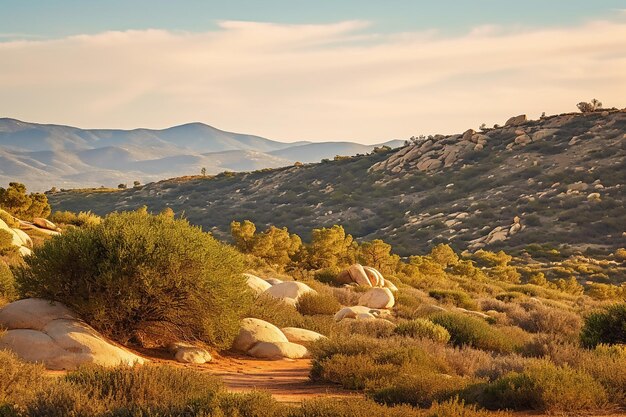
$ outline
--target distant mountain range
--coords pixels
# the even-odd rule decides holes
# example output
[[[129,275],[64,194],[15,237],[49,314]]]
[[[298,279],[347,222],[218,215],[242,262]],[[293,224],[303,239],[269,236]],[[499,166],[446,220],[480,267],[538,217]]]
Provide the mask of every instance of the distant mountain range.
[[[275,141],[257,136],[223,131],[203,123],[191,123],[161,130],[141,129],[125,130],[103,129],[82,129],[68,126],[30,123],[8,118],[0,118],[0,187],[11,181],[24,182],[32,191],[42,191],[52,187],[63,188],[115,186],[120,183],[132,184],[134,180],[143,183],[171,177],[199,174],[202,168],[206,168],[208,175],[226,171],[247,171],[291,165],[297,161],[305,163],[315,162],[338,155],[353,155],[370,152],[376,146],[386,145],[394,148],[402,145],[404,141],[396,140],[376,145],[366,145],[350,142],[324,142],[318,143],[303,141],[288,143]]]

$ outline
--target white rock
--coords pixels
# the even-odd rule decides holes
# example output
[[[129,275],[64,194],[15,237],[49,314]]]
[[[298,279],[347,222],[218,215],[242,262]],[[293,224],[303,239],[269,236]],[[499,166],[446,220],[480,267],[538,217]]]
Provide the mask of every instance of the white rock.
[[[307,285],[303,283],[295,281],[286,281],[272,286],[263,292],[275,298],[281,299],[287,302],[293,299],[296,303],[300,296],[307,293],[317,293]]]
[[[13,232],[19,237],[22,243],[21,246],[24,246],[31,249],[33,248],[33,242],[29,235],[20,229],[16,228],[12,228]]]
[[[170,346],[170,351],[174,352],[174,359],[181,363],[202,364],[212,361],[212,357],[208,351],[200,347],[195,346],[184,343],[177,343]]]
[[[269,289],[272,285],[266,281],[258,277],[247,273],[243,273],[244,277],[246,278],[246,282],[248,286],[254,293],[258,295]]]
[[[391,308],[395,304],[395,300],[393,294],[390,289],[386,288],[373,288],[362,295],[359,299],[359,305],[366,306],[370,308],[379,309],[387,309]]]
[[[283,281],[279,279],[275,278],[268,278],[264,280],[267,282],[271,285],[276,285],[282,283]]]
[[[363,266],[363,268],[372,286],[381,287],[383,287],[385,283],[385,280],[383,276],[379,271],[372,267],[367,266]]]
[[[34,218],[32,223],[39,227],[45,229],[56,231],[58,230],[58,227],[53,223],[46,219],[42,218]]]
[[[262,359],[277,360],[286,358],[293,359],[298,359],[309,358],[310,356],[308,349],[301,345],[289,342],[259,342],[247,352],[251,356]]]
[[[316,332],[310,330],[292,327],[288,327],[280,329],[286,337],[289,342],[300,344],[305,344],[317,341],[318,340],[327,338],[325,336]]]
[[[383,316],[389,315],[389,310],[381,310],[370,308],[366,306],[353,306],[351,307],[345,307],[338,311],[334,316],[334,321],[340,321],[344,319],[352,319],[357,318],[358,314],[366,315],[368,314],[375,318]]]
[[[288,342],[288,340],[279,328],[268,322],[259,319],[251,318],[243,318],[240,330],[233,344],[233,349],[241,352],[246,353],[255,345],[260,342]]]
[[[372,287],[372,284],[365,271],[363,267],[359,264],[355,264],[348,267],[348,271],[353,281],[357,283],[360,286],[368,287]]]

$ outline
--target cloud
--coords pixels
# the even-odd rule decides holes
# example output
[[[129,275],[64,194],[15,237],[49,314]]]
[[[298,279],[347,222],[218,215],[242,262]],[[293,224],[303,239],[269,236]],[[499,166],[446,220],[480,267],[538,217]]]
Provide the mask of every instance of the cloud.
[[[596,21],[573,27],[522,29],[511,29],[492,25],[479,27],[459,36],[445,36],[435,31],[383,34],[374,32],[367,22],[349,21],[316,25],[290,25],[254,22],[223,21],[216,30],[199,33],[156,30],[110,32],[48,40],[32,39],[0,41],[0,115],[35,121],[71,124],[86,127],[162,127],[198,120],[226,129],[257,134],[281,140],[318,139],[348,139],[370,142],[427,133],[453,133],[485,123],[502,123],[509,115],[526,113],[535,118],[542,112],[553,113],[575,110],[575,103],[597,97],[607,105],[626,106],[626,78],[626,21]]]

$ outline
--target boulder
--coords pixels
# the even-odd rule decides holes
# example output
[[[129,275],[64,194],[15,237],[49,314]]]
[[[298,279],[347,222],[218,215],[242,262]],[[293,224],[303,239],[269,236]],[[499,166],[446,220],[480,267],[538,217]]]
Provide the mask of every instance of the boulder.
[[[385,282],[385,280],[383,276],[379,271],[372,267],[367,266],[363,266],[363,268],[372,286],[379,287],[383,287]]]
[[[523,124],[527,121],[527,116],[524,114],[516,116],[510,118],[506,121],[505,126],[519,126]]]
[[[308,293],[315,293],[317,292],[304,283],[295,281],[286,281],[272,286],[263,292],[275,298],[283,300],[290,304],[295,304],[301,295]]]
[[[301,359],[310,357],[308,349],[301,345],[289,342],[259,342],[247,352],[251,356],[262,359],[277,360],[286,358],[293,359]]]
[[[338,274],[338,275],[336,279],[336,283],[339,284],[343,284],[345,285],[353,283],[353,281],[349,271],[345,270]]]
[[[552,137],[553,136],[558,132],[558,129],[541,129],[532,134],[532,140],[535,141],[543,140],[543,139]]]
[[[11,234],[12,238],[12,245],[18,247],[22,246],[23,244],[22,240],[19,235],[17,235],[15,231],[11,228],[1,219],[0,220],[0,230],[3,230]]]
[[[398,290],[398,289],[392,282],[387,279],[384,283],[384,287],[389,289],[393,292],[397,292]]]
[[[471,140],[473,136],[476,132],[472,129],[468,129],[468,130],[464,132],[462,136],[462,140],[468,141],[472,141]]]
[[[268,278],[264,280],[271,285],[276,285],[282,283],[283,281],[279,279],[275,278]]]
[[[532,142],[531,138],[526,134],[524,134],[515,138],[515,139],[514,143],[518,145],[524,145],[528,144]]]
[[[368,287],[372,287],[372,284],[367,275],[363,267],[359,264],[354,264],[349,267],[348,270],[353,282],[355,282],[360,286]]]
[[[353,306],[351,307],[345,307],[338,311],[334,316],[334,321],[340,321],[347,318],[350,319],[356,319],[359,315],[363,316],[359,318],[375,318],[390,314],[387,310],[379,310],[367,307],[368,306]]]
[[[34,248],[33,247],[33,242],[29,235],[20,229],[16,228],[11,229],[20,239],[22,243],[21,247],[22,246],[24,246],[30,249]]]
[[[32,250],[27,247],[23,246],[20,246],[18,250],[20,254],[22,257],[31,256],[32,254]]]
[[[366,306],[370,308],[379,309],[387,309],[391,308],[395,304],[395,300],[393,295],[390,289],[386,288],[373,288],[362,295],[359,299],[359,305]]]
[[[58,227],[53,223],[46,219],[42,218],[34,218],[32,223],[39,227],[45,229],[56,231],[58,230]]]
[[[273,343],[282,342],[288,342],[288,340],[279,328],[268,322],[259,319],[251,318],[243,318],[240,330],[233,344],[233,349],[240,352],[246,353],[255,345],[260,342],[269,342]]]
[[[202,364],[212,361],[212,357],[208,351],[200,347],[199,347],[184,343],[176,343],[169,346],[170,350],[174,355],[175,360],[181,363]]]
[[[43,363],[46,368],[53,370],[73,370],[87,363],[91,363],[103,366],[131,365],[145,363],[144,359],[110,342],[88,325],[79,319],[66,307],[59,303],[53,304],[46,300],[36,299],[25,299],[6,305],[0,312],[0,326],[8,329],[0,338],[0,349],[11,350],[24,361]]]
[[[244,277],[246,278],[246,282],[248,286],[254,293],[258,295],[269,289],[272,285],[266,281],[258,277],[247,273],[243,273]]]
[[[281,328],[281,330],[290,343],[304,344],[311,343],[321,339],[325,339],[326,336],[316,332],[310,330],[292,327]]]

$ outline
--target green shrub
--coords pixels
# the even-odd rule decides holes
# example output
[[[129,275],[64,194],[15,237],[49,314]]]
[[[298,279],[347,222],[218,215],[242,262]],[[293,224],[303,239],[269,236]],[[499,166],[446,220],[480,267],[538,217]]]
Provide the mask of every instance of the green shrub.
[[[13,275],[8,265],[4,261],[0,259],[0,298],[3,298],[7,300],[12,300],[16,295],[15,283]]]
[[[454,306],[465,308],[470,310],[474,310],[478,308],[476,302],[470,298],[468,294],[462,291],[446,290],[429,290],[429,296],[437,300],[442,303],[456,305]]]
[[[376,320],[357,320],[345,319],[334,325],[332,330],[334,335],[338,337],[348,337],[352,335],[362,335],[377,338],[387,338],[393,335],[396,325],[386,320],[374,319]]]
[[[267,294],[260,294],[248,308],[244,315],[248,317],[260,319],[271,323],[279,327],[301,327],[304,319],[294,306],[290,305]]]
[[[416,338],[427,338],[442,343],[447,343],[450,339],[450,333],[443,327],[434,323],[427,319],[418,318],[400,323],[395,329],[395,333],[401,336]]]
[[[584,347],[592,348],[600,344],[626,344],[626,304],[615,304],[605,309],[605,311],[597,312],[591,314],[585,318],[585,322],[580,335],[581,342]]]
[[[314,273],[314,277],[316,280],[326,284],[332,285],[336,285],[337,276],[341,273],[341,268],[336,266],[332,266],[327,268],[321,269]]]
[[[431,316],[431,320],[435,323],[447,329],[451,336],[451,342],[456,346],[462,346],[466,345],[477,348],[497,352],[512,352],[515,347],[511,341],[495,327],[489,325],[488,323],[481,319],[456,313],[439,313]]]
[[[17,251],[17,247],[12,244],[13,240],[13,235],[8,231],[0,229],[0,255],[9,255]]]
[[[110,214],[101,224],[90,228],[68,230],[62,235],[49,240],[30,257],[25,258],[26,267],[17,269],[16,279],[26,296],[43,298],[61,302],[75,311],[95,328],[114,339],[124,343],[130,341],[147,346],[160,346],[175,340],[198,340],[220,348],[229,347],[239,328],[239,319],[249,304],[251,297],[242,275],[243,261],[239,253],[183,220],[173,219],[163,215],[154,216],[138,212]]]
[[[531,366],[522,372],[513,372],[485,386],[480,394],[478,400],[481,405],[491,409],[508,409],[523,410],[530,409],[551,412],[573,412],[598,409],[607,404],[607,396],[601,384],[595,380],[587,373],[566,367],[558,367],[550,363],[544,362]]]
[[[405,375],[395,381],[393,385],[373,391],[370,395],[375,401],[388,405],[407,404],[420,407],[428,407],[434,402],[450,399],[471,382],[469,379],[460,377],[434,373],[432,372],[424,372],[424,373]]]
[[[307,293],[300,296],[297,303],[297,309],[301,314],[308,315],[330,315],[334,314],[341,309],[341,305],[336,298],[329,294],[319,292],[317,293]]]

